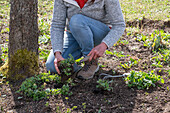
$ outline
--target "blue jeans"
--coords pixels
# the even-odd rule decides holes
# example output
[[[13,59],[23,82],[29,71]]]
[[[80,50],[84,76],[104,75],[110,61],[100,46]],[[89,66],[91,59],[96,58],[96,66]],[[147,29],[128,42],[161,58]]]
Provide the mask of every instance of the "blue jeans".
[[[70,53],[74,58],[75,59],[77,59],[83,56],[87,56],[94,47],[100,44],[103,39],[107,35],[110,30],[110,29],[108,26],[101,22],[96,20],[80,14],[73,15],[70,21],[69,26],[71,33],[70,32],[66,32],[66,36],[64,38],[64,42],[62,56],[66,60],[69,56]],[[56,73],[56,70],[54,66],[54,61],[55,57],[52,49],[50,53],[46,62],[46,64],[47,71],[48,71]]]

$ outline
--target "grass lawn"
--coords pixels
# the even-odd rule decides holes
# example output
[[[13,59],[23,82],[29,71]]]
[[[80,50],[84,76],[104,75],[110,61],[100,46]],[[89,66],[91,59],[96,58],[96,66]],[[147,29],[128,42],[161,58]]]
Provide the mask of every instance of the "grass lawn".
[[[143,17],[153,20],[163,20],[165,21],[170,20],[170,9],[169,11],[170,7],[169,0],[120,0],[121,5],[124,15],[126,19],[126,21],[134,21],[132,20],[137,19],[139,20],[143,18]]]

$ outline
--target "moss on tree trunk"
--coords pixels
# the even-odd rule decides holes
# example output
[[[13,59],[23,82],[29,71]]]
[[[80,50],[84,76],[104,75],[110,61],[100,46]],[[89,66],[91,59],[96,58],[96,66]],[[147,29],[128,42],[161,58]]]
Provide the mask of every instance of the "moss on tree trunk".
[[[38,61],[38,55],[34,52],[29,51],[25,49],[23,50],[18,50],[14,55],[10,57],[9,62],[9,69],[7,78],[11,80],[15,80],[24,79],[33,75],[38,74],[39,70]]]

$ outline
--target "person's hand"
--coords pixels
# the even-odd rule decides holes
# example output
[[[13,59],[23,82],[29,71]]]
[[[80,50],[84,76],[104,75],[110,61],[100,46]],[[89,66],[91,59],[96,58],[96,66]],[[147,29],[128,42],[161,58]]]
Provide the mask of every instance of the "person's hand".
[[[59,75],[60,73],[60,71],[58,67],[58,63],[63,60],[65,59],[62,57],[60,52],[55,52],[55,56],[54,63],[55,68]]]
[[[95,59],[99,57],[103,56],[103,53],[104,55],[106,48],[107,50],[107,46],[103,41],[102,43],[92,49],[90,53],[87,55],[90,56],[89,61],[92,61],[90,60]]]

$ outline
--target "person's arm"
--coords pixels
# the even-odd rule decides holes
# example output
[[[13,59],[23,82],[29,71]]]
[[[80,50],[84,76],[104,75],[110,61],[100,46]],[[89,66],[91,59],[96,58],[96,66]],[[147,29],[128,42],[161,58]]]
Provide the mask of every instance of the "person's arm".
[[[63,2],[63,0],[55,0],[54,2],[53,17],[51,27],[51,40],[53,51],[55,54],[58,51],[62,53],[63,48],[63,44],[64,32],[66,20],[66,7]]]
[[[58,51],[56,51],[55,54],[54,64],[55,68],[59,75],[60,73],[60,71],[58,67],[58,63],[63,60],[65,59],[62,57],[60,52]]]
[[[112,47],[119,39],[122,35],[125,29],[125,24],[123,16],[119,2],[119,0],[105,0],[105,7],[107,15],[111,25],[112,25],[112,28],[106,36],[102,41],[102,43],[92,49],[90,53],[87,55],[90,56],[89,61],[92,61],[90,60],[95,59],[99,57],[103,56],[104,53],[106,49]]]
[[[63,0],[55,0],[54,2],[53,17],[51,27],[51,41],[53,50],[55,57],[54,63],[56,71],[57,71],[59,75],[60,73],[60,72],[58,68],[58,64],[61,60],[65,60],[64,59],[61,55],[63,48],[63,44],[64,32],[66,20],[66,8],[63,2]]]
[[[112,25],[112,27],[110,31],[102,41],[103,42],[108,46],[108,48],[112,47],[119,39],[122,35],[124,33],[125,27],[125,23],[122,12],[120,5],[119,0],[105,0],[105,7],[107,15],[111,25]]]
[[[90,55],[89,61],[92,61],[90,60],[95,59],[99,57],[102,57],[105,51],[108,47],[107,46],[103,41],[102,43],[93,48],[88,55],[89,57]]]

